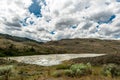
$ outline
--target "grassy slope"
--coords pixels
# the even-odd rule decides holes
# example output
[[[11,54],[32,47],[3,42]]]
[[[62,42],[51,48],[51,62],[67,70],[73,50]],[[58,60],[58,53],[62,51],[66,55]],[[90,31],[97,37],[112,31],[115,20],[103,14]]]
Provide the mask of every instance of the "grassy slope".
[[[90,58],[92,57],[88,58],[78,58],[70,60],[69,62],[71,62],[75,64],[76,63],[82,63],[82,62],[86,63],[90,62],[91,64],[97,66],[95,65],[99,66],[104,64],[108,64],[113,63],[119,65],[120,65],[120,55],[118,54],[108,54],[110,55],[99,56],[101,57],[96,57]]]
[[[56,51],[55,48],[52,47],[48,45],[47,46],[41,45],[44,43],[40,42],[39,42],[25,38],[23,38],[12,36],[7,35],[3,34],[0,34],[0,56],[16,56],[27,55],[31,55],[46,54],[51,54],[58,53],[62,53],[62,51],[60,49]]]
[[[91,39],[67,39],[56,41],[52,41],[45,43],[43,43],[32,40],[26,38],[22,38],[13,36],[6,35],[4,34],[0,34],[0,56],[14,56],[27,55],[31,55],[46,54],[67,53],[106,53],[108,54],[113,53],[113,54],[115,53],[119,53],[120,51],[120,40],[107,40]]]
[[[67,61],[62,64],[54,66],[48,67],[44,67],[35,65],[31,65],[22,63],[19,63],[15,61],[6,60],[0,59],[0,66],[5,65],[3,66],[8,65],[13,65],[15,70],[14,71],[12,74],[14,75],[11,75],[9,80],[68,80],[66,79],[73,80],[120,80],[120,76],[114,78],[107,76],[109,77],[104,76],[101,74],[102,66],[104,63],[101,64],[101,62],[100,64],[99,61],[101,58],[103,59],[107,59],[106,57],[110,57],[108,56],[104,57],[98,57],[92,62],[95,62],[93,68],[92,66],[92,70],[93,70],[91,75],[82,76],[78,77],[68,77],[64,75],[63,75],[59,77],[54,77],[52,76],[53,72],[57,71],[61,71],[65,69],[67,69],[71,66],[70,65],[78,63],[82,63],[80,62],[79,61],[81,60],[77,61],[78,62],[74,61]],[[83,63],[90,62],[86,59],[82,60],[82,62]],[[110,59],[112,60],[107,60],[110,61],[114,62],[114,59]],[[113,58],[117,57],[114,54]],[[107,64],[110,62],[106,62],[105,64]],[[120,55],[118,58],[120,59]],[[4,80],[2,79],[0,78],[0,80]],[[99,64],[99,66],[97,65]]]
[[[64,50],[65,50],[70,53],[119,53],[120,51],[120,41],[118,40],[119,41],[115,40],[117,41],[113,40],[106,40],[92,39],[72,39],[68,40],[70,39],[66,39],[64,40],[56,41],[52,41],[45,44],[46,45],[50,45],[54,47],[60,47]]]

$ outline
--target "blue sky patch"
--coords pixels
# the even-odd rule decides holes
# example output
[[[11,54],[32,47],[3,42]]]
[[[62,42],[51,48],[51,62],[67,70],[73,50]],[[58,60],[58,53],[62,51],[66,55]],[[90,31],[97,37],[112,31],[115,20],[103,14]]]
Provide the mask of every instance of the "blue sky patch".
[[[41,0],[42,3],[46,6],[47,5],[45,0]]]
[[[95,32],[98,32],[98,30],[100,26],[98,25],[95,27],[97,28]]]
[[[120,0],[115,0],[118,2],[120,2]]]
[[[77,28],[77,25],[76,25],[69,26],[73,29]]]
[[[20,21],[20,24],[23,26],[27,26],[29,24],[27,24],[22,21]]]
[[[112,21],[116,16],[117,15],[112,15],[109,20],[110,21]]]
[[[38,1],[36,0],[32,0],[33,2],[29,8],[28,8],[30,13],[32,13],[37,17],[42,17],[41,10],[41,6],[40,6]]]
[[[20,21],[20,24],[23,26],[33,25],[34,23],[34,21],[29,21],[29,23],[26,22],[29,17],[26,17],[26,18]]]
[[[29,17],[24,18],[26,19],[20,21],[20,24],[23,26],[28,26],[28,24],[26,22]]]
[[[97,25],[96,28],[99,28],[99,25]]]
[[[104,23],[108,24],[108,23],[112,22],[112,20],[116,18],[116,15],[112,15],[107,21],[100,21],[102,20],[98,21],[98,24],[103,24]]]
[[[32,25],[34,24],[34,21],[31,21],[29,22],[31,26]]]
[[[55,31],[51,31],[50,34],[54,35],[55,33]]]

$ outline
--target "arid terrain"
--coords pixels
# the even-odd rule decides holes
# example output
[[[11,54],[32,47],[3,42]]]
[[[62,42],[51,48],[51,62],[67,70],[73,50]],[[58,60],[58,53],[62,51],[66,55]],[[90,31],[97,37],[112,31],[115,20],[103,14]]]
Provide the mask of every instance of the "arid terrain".
[[[65,54],[67,53],[72,54],[76,53],[78,54],[85,53],[89,53],[106,54],[119,54],[120,52],[120,40],[108,40],[92,39],[65,39],[57,41],[52,41],[44,43],[43,42],[39,42],[25,38],[18,37],[6,35],[7,34],[1,34],[0,37],[0,54],[1,58],[3,56],[16,56],[33,55],[37,55],[54,54]]]
[[[0,80],[68,80],[66,79],[73,80],[120,80],[120,41],[118,40],[108,40],[90,39],[67,39],[56,41],[52,41],[44,43],[43,42],[39,42],[25,38],[23,38],[1,34],[0,37]]]

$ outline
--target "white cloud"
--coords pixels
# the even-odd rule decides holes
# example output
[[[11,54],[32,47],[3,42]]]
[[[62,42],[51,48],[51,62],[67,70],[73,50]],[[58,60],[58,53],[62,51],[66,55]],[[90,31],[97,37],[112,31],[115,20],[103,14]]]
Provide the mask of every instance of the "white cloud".
[[[40,41],[44,41],[57,40],[65,38],[99,38],[116,39],[120,39],[120,21],[119,23],[120,17],[120,2],[117,2],[117,0],[42,0],[38,1],[41,6],[42,9],[41,10],[42,17],[39,17],[39,18],[29,12],[28,7],[32,4],[32,0],[10,0],[12,1],[6,0],[1,0],[0,3],[0,32],[23,37],[26,37]],[[26,19],[25,24],[23,25],[21,25],[20,21]],[[41,2],[43,1],[44,3]]]

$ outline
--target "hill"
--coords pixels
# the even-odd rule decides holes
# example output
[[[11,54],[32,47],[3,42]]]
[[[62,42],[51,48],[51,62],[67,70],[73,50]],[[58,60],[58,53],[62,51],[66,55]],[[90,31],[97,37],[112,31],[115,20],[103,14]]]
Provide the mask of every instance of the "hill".
[[[0,57],[7,56],[19,56],[32,55],[47,54],[62,53],[60,49],[60,53],[58,49],[56,52],[55,48],[52,47],[48,45],[47,46],[42,44],[45,44],[42,42],[37,42],[37,41],[26,38],[19,37],[7,35],[8,34],[0,34]]]
[[[120,51],[120,40],[104,40],[96,39],[88,38],[90,39],[86,38],[84,39],[66,39],[58,41],[52,41],[45,44],[45,45],[49,45],[55,47],[61,47],[63,51],[64,50],[67,51],[69,53],[119,53]]]
[[[79,53],[77,54],[82,53],[102,53],[113,54],[120,53],[120,40],[108,40],[92,39],[65,39],[57,41],[52,41],[45,43],[39,42],[26,38],[24,38],[12,36],[5,34],[0,34],[0,54],[1,58],[3,56],[18,56],[29,55],[33,55],[50,54],[57,54],[62,53],[60,54],[69,53]]]

